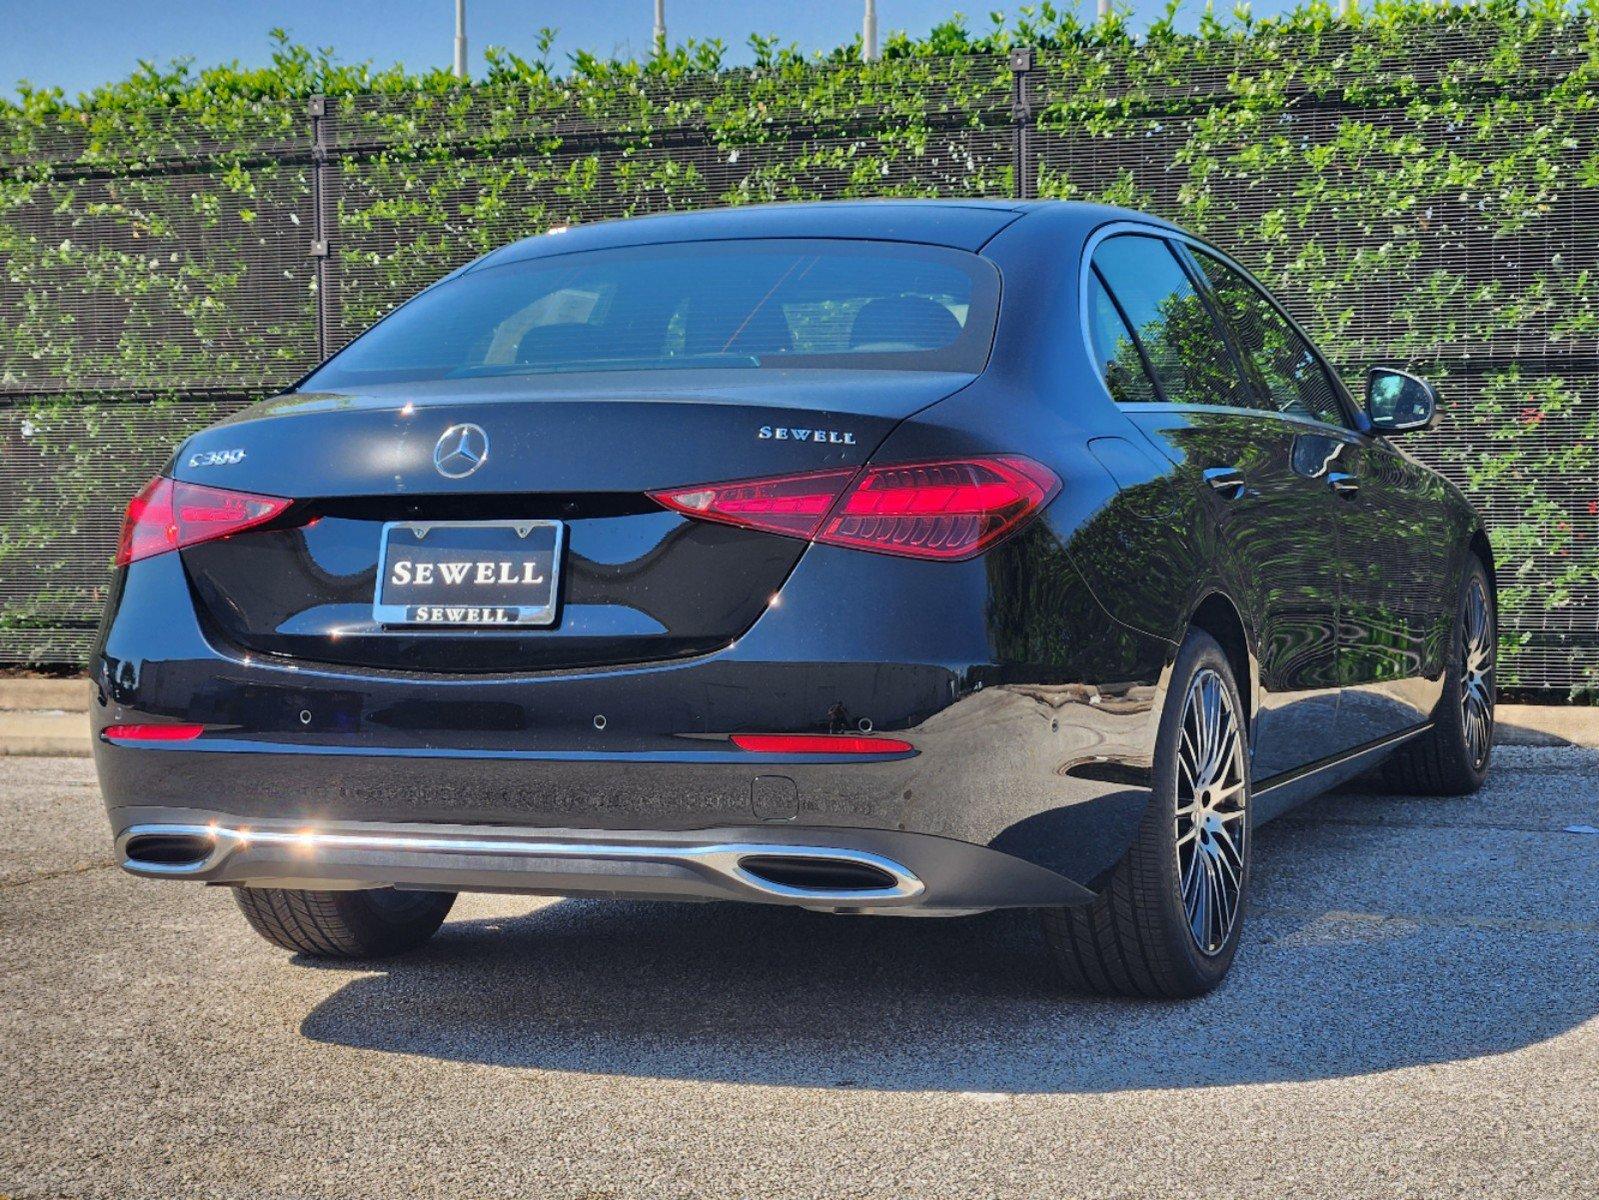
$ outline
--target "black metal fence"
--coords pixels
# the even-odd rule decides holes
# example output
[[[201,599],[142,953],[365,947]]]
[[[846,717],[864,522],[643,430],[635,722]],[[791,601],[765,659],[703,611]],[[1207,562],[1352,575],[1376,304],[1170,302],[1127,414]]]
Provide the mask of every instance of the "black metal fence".
[[[1155,70],[1133,52],[1096,66],[1081,53],[1029,50],[865,67],[819,66],[769,79],[757,70],[554,97],[509,87],[257,102],[193,114],[182,109],[14,125],[0,160],[0,663],[79,663],[96,626],[121,506],[186,433],[292,380],[408,294],[479,252],[557,224],[709,204],[852,195],[1035,195],[1113,199],[1178,219],[1229,248],[1277,288],[1355,378],[1370,361],[1411,361],[1439,377],[1449,406],[1443,428],[1417,441],[1417,453],[1463,484],[1493,525],[1505,594],[1506,682],[1562,690],[1599,682],[1599,112],[1567,94],[1592,66],[1584,29],[1555,33],[1507,66],[1458,30],[1363,54],[1358,36],[1324,39],[1298,63],[1286,47],[1237,50],[1237,60]],[[1277,82],[1262,96],[1251,66]]]

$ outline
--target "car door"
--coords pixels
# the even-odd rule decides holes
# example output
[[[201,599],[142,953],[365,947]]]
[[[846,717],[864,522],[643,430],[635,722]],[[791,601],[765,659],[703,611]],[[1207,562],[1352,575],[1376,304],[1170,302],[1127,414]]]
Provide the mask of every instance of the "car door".
[[[1340,678],[1343,688],[1340,721],[1346,742],[1368,743],[1427,720],[1440,694],[1444,662],[1456,613],[1457,537],[1448,519],[1449,504],[1444,482],[1379,437],[1360,438],[1343,458],[1344,502],[1341,526],[1346,543],[1362,549],[1346,561],[1340,629]]]
[[[1259,674],[1252,735],[1253,775],[1260,781],[1294,770],[1338,750],[1336,497],[1323,478],[1341,442],[1315,424],[1275,412],[1227,341],[1201,277],[1181,249],[1157,235],[1121,232],[1103,239],[1092,249],[1088,304],[1119,319],[1123,349],[1106,344],[1095,348],[1107,385],[1128,416],[1175,465],[1188,522],[1206,546],[1216,577],[1200,586],[1220,585],[1237,603],[1254,635]],[[1147,394],[1128,387],[1138,365],[1153,382]],[[1116,340],[1103,330],[1090,338]]]
[[[1442,482],[1378,438],[1362,435],[1350,427],[1352,403],[1312,344],[1258,285],[1217,255],[1196,246],[1191,253],[1207,279],[1245,357],[1278,408],[1325,426],[1331,439],[1326,464],[1317,475],[1337,498],[1340,606],[1337,673],[1341,689],[1337,740],[1341,750],[1364,745],[1424,720],[1437,696],[1436,672],[1441,646],[1446,645],[1453,604],[1438,605],[1452,568],[1452,543],[1436,518],[1445,510]]]

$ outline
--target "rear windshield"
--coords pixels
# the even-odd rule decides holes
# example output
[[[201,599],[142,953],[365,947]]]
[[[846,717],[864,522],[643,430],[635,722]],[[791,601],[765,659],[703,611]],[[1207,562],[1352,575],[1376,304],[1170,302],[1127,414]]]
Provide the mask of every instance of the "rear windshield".
[[[986,360],[995,325],[999,284],[994,266],[976,255],[948,249],[864,241],[750,240],[653,246],[557,255],[472,271],[429,290],[383,320],[305,381],[305,390],[327,390],[366,384],[492,376],[528,376],[563,372],[683,368],[881,369],[977,373]]]

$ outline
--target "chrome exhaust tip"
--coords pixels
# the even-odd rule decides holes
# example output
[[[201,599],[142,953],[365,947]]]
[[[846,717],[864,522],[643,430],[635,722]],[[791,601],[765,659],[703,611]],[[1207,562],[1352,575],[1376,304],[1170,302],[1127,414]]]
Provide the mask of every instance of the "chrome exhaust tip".
[[[873,863],[838,857],[803,857],[786,854],[755,854],[738,859],[738,867],[746,874],[765,884],[825,897],[840,892],[894,892],[903,882],[889,871]]]
[[[122,868],[134,874],[162,877],[194,875],[202,873],[215,865],[232,849],[237,838],[218,829],[207,827],[171,825],[136,827],[127,831],[116,843]]]

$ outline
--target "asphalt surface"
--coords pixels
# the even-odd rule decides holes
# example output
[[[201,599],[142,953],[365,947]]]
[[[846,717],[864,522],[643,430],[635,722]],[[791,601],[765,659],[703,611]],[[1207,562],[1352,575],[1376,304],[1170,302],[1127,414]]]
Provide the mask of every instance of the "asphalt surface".
[[[1188,1003],[1105,1002],[1061,994],[1048,972],[1034,923],[1021,913],[941,921],[830,917],[747,905],[676,906],[464,896],[439,937],[420,953],[370,970],[298,961],[255,938],[224,891],[136,880],[113,869],[90,764],[81,758],[0,761],[0,1196],[231,1197],[1095,1197],[1592,1197],[1599,1193],[1599,834],[1566,830],[1599,827],[1599,751],[1501,748],[1489,787],[1468,800],[1330,796],[1259,832],[1254,903],[1232,978],[1211,997]]]

